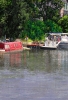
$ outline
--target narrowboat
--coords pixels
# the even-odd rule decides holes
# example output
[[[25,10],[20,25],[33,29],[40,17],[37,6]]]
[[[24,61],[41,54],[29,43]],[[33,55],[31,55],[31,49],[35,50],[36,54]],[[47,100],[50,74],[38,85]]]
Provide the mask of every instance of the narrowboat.
[[[23,50],[23,47],[21,42],[0,42],[0,51],[8,52],[15,51],[19,51]]]

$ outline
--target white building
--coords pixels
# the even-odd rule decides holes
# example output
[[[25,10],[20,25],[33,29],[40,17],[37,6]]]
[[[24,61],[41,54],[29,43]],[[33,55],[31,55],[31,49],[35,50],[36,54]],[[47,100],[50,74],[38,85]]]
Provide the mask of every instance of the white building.
[[[68,0],[61,0],[64,2],[64,7],[61,9],[60,14],[62,18],[63,16],[64,15],[68,15]]]

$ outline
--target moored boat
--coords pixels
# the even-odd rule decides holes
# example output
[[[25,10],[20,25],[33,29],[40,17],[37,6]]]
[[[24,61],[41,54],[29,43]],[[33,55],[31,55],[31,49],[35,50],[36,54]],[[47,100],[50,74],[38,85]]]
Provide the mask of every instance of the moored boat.
[[[41,49],[50,50],[56,50],[58,46],[60,40],[61,40],[60,36],[61,38],[60,34],[56,33],[53,33],[49,34],[49,35],[46,39],[46,40],[44,44],[44,46],[40,46]]]
[[[58,45],[58,49],[68,49],[68,33],[62,33],[61,36],[61,40],[59,44]]]
[[[68,42],[63,42],[61,41],[58,46],[58,49],[67,49],[68,51]]]
[[[39,48],[46,49],[55,49],[53,50],[58,49],[63,49],[68,50],[68,33],[64,33],[56,34],[58,33],[54,34],[56,33],[51,33],[45,42],[44,46],[42,46]]]
[[[27,44],[27,47],[32,49],[35,48],[39,48],[39,43],[38,42],[34,42],[30,44]]]
[[[40,46],[37,44],[28,44],[27,47],[30,48],[38,48]]]
[[[40,46],[41,49],[48,50],[56,50],[57,48],[58,47],[50,46]]]
[[[15,51],[19,51],[23,50],[23,47],[21,42],[0,42],[0,51],[3,52],[8,52]]]

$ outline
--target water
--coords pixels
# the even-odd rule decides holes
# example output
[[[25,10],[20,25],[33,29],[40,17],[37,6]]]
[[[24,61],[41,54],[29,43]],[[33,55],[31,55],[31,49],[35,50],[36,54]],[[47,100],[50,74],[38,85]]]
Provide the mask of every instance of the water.
[[[33,51],[29,50],[31,51],[26,51],[15,53],[0,54],[0,100],[68,100],[68,51],[60,50],[31,50]]]

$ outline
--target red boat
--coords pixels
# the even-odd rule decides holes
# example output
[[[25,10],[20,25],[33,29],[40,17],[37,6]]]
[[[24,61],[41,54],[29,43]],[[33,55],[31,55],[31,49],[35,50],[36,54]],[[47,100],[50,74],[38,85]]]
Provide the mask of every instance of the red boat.
[[[37,44],[28,44],[27,47],[30,48],[36,48],[40,46]]]
[[[39,48],[39,43],[38,42],[34,42],[31,44],[27,44],[27,47],[30,48]]]
[[[0,42],[0,51],[4,51],[8,52],[9,51],[16,51],[23,50],[23,47],[21,42]]]

